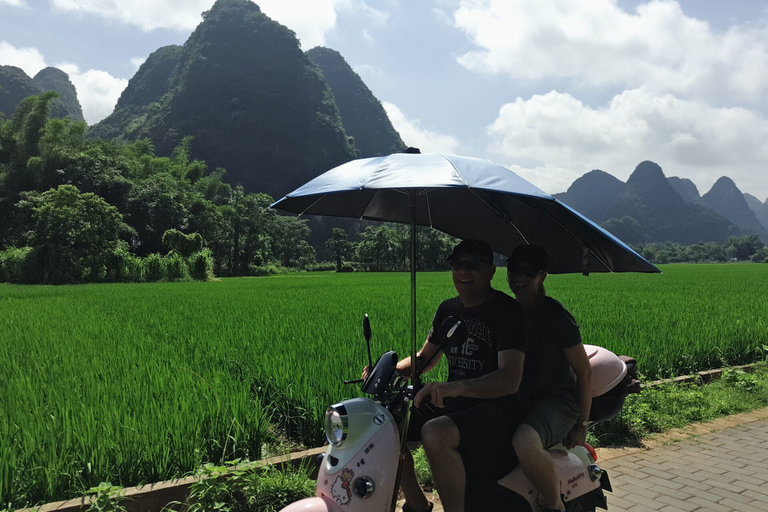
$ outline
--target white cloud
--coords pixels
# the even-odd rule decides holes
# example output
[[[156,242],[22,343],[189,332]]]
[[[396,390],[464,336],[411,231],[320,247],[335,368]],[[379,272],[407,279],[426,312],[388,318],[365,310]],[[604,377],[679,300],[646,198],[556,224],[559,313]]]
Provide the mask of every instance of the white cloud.
[[[142,57],[134,57],[130,59],[130,63],[132,67],[138,70],[142,64],[146,61],[146,58]]]
[[[478,49],[460,56],[458,61],[470,70],[490,74],[507,74],[516,79],[531,81],[566,78],[584,86],[633,88],[642,87],[660,94],[670,92],[682,97],[691,97],[721,104],[723,98],[733,101],[760,101],[768,91],[768,28],[764,22],[735,27],[723,32],[714,32],[706,22],[686,16],[676,0],[653,0],[638,7],[635,13],[624,12],[617,4],[617,0],[541,0],[525,2],[502,0],[463,0],[454,14],[455,25],[465,32]]]
[[[75,64],[67,63],[60,63],[55,66],[68,74],[77,91],[78,98],[81,104],[86,122],[90,124],[95,124],[111,114],[122,92],[128,84],[128,80],[114,77],[107,72],[93,69],[81,72]]]
[[[187,0],[183,2],[176,0],[52,0],[54,8],[63,11],[93,14],[109,19],[136,26],[146,31],[163,28],[186,31],[192,30],[202,21],[201,13],[213,7],[214,0]],[[341,9],[348,9],[357,13],[364,19],[375,24],[384,23],[388,17],[386,12],[372,7],[362,0],[256,0],[257,4],[266,15],[293,30],[301,41],[304,50],[319,45],[325,45],[325,35],[336,27],[337,12]]]
[[[293,0],[289,2],[282,0],[256,0],[258,4],[266,15],[294,31],[301,42],[301,46],[305,50],[318,46],[324,46],[326,34],[336,28],[337,12],[343,9],[356,13],[360,18],[361,25],[364,21],[377,25],[385,23],[389,15],[384,11],[372,7],[362,0]],[[365,38],[371,36],[366,28],[361,27]]]
[[[209,9],[213,4],[213,0],[186,0],[181,3],[176,0],[133,0],[129,1],[117,0],[52,0],[53,7],[58,10],[79,13],[95,14],[104,18],[128,24],[137,26],[147,31],[159,28],[167,28],[177,30],[192,30],[202,21],[201,13]]]
[[[721,176],[728,174],[744,192],[763,197],[768,195],[764,174],[768,155],[768,120],[755,112],[742,108],[716,108],[700,102],[681,99],[670,94],[658,96],[642,89],[626,91],[614,97],[606,108],[594,109],[585,105],[570,95],[554,91],[525,100],[518,98],[502,107],[496,120],[487,130],[493,141],[489,150],[518,165],[511,168],[549,193],[564,191],[578,177],[593,169],[601,169],[623,180],[627,179],[637,164],[644,160],[651,160],[661,165],[667,176],[686,177],[695,182],[702,194]]]
[[[5,41],[0,41],[0,63],[21,68],[27,74],[32,77],[38,72],[46,66],[43,56],[37,48],[29,47],[17,48]]]
[[[0,0],[0,4],[7,4],[16,7],[27,7],[24,1],[22,0]]]
[[[93,69],[81,72],[76,64],[64,62],[52,65],[67,73],[77,92],[78,99],[82,107],[84,116],[88,124],[93,124],[101,120],[112,112],[120,95],[127,85],[128,80],[114,77],[107,72]],[[19,67],[32,77],[39,71],[48,66],[42,53],[36,48],[17,48],[2,40],[0,44],[0,63]]]
[[[449,154],[454,154],[458,153],[461,146],[460,142],[452,136],[438,133],[421,127],[419,119],[413,120],[408,119],[404,114],[396,105],[386,102],[381,102],[388,116],[394,127],[399,133],[403,141],[410,146],[417,147],[424,153],[433,152]]]

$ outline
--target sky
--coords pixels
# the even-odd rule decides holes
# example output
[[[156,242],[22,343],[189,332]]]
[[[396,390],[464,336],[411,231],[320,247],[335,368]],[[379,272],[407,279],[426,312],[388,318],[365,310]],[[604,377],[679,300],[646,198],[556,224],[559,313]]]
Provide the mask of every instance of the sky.
[[[575,179],[594,169],[601,169],[625,181],[640,162],[651,159],[662,167],[665,175],[691,179],[703,195],[720,176],[730,176],[741,190],[766,201],[768,194],[768,6],[764,0],[262,0],[256,2],[267,16],[294,30],[304,50],[323,45],[340,52],[384,106],[405,143],[427,152],[452,153],[488,159],[507,167],[549,193],[564,192]],[[18,66],[32,76],[47,65],[65,70],[77,89],[87,123],[93,124],[110,114],[123,89],[147,56],[164,45],[183,44],[214,2],[207,0],[0,0],[0,64]]]

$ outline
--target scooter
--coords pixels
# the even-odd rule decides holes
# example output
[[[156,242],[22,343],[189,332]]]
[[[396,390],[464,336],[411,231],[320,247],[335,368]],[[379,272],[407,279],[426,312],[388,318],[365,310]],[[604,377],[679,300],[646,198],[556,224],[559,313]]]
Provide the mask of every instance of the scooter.
[[[325,412],[325,432],[329,446],[320,463],[317,480],[316,496],[298,501],[283,508],[281,512],[393,512],[397,501],[400,464],[405,448],[405,436],[398,431],[398,424],[404,421],[407,426],[409,410],[416,392],[407,379],[396,371],[398,356],[393,350],[382,355],[365,379],[352,380],[344,383],[362,383],[361,391],[373,398],[353,398],[331,405]],[[560,479],[561,494],[568,512],[595,511],[596,507],[608,509],[604,491],[612,491],[607,473],[596,464],[597,455],[590,445],[586,444],[567,450],[560,444],[548,450]],[[593,399],[590,421],[596,422],[612,418],[622,409],[627,393],[640,391],[633,359],[618,356],[601,347],[585,345],[593,370]],[[483,510],[540,512],[544,502],[518,466],[499,481],[471,487],[483,489]],[[450,317],[439,327],[441,353],[466,341],[466,331],[460,318]],[[365,314],[364,329],[370,359],[370,325]],[[473,499],[468,481],[466,502],[469,510]]]

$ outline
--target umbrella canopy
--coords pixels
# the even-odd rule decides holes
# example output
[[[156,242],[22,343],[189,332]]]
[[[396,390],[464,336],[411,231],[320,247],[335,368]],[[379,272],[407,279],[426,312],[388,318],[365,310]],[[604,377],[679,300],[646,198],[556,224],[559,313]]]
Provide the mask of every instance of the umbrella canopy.
[[[488,161],[475,158],[437,154],[415,154],[399,153],[388,156],[354,160],[326,172],[275,202],[272,206],[292,213],[346,217],[429,226],[462,239],[474,238],[485,240],[495,252],[508,256],[518,244],[536,244],[546,249],[550,256],[550,273],[630,272],[660,272],[657,268],[614,236],[571,208],[536,187],[508,169]]]

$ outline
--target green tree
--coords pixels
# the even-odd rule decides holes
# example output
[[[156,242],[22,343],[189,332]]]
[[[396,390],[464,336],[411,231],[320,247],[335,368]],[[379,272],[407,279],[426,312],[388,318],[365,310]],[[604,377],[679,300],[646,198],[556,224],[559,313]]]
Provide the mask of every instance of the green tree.
[[[38,195],[30,195],[20,207],[32,207],[34,223],[34,229],[30,237],[30,245],[35,253],[35,259],[41,283],[59,283],[102,280],[106,272],[106,263],[113,252],[120,249],[120,236],[129,234],[131,230],[124,222],[118,210],[93,193],[81,193],[75,186],[64,185]]]
[[[295,266],[299,265],[301,261],[311,260],[315,252],[307,240],[311,231],[306,220],[293,216],[276,215],[270,224],[269,229],[269,236],[271,243],[272,251],[276,259],[285,267]]]
[[[395,229],[387,225],[380,225],[374,226],[372,225],[367,227],[360,235],[360,241],[357,247],[356,256],[359,261],[366,264],[370,270],[378,271],[395,270],[399,259],[398,250],[402,245],[398,240],[398,235]]]
[[[332,237],[326,241],[326,248],[332,255],[336,261],[337,272],[341,272],[343,259],[347,258],[354,253],[354,244],[348,240],[348,234],[344,229],[338,228],[333,228]]]

